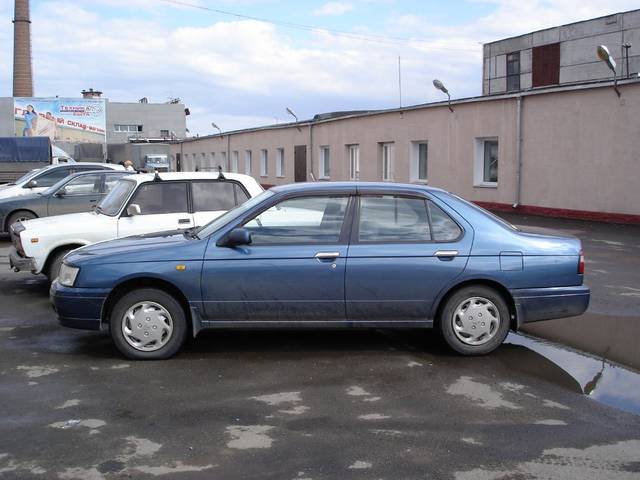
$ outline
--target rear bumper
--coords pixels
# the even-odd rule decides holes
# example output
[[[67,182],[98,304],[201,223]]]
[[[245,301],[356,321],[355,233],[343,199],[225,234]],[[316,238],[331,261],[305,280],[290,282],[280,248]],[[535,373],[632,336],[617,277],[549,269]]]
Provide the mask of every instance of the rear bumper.
[[[50,290],[50,300],[57,315],[60,324],[67,327],[90,330],[100,330],[102,325],[102,310],[106,299],[109,293],[108,289],[78,288],[61,286],[56,279],[52,284]]]
[[[34,259],[30,257],[23,257],[19,255],[15,247],[12,247],[9,253],[9,263],[11,268],[17,271],[27,271],[36,272],[37,268],[36,263]]]
[[[522,289],[510,290],[515,303],[518,325],[538,321],[563,318],[580,315],[587,310],[590,298],[590,288],[581,284],[580,286]]]

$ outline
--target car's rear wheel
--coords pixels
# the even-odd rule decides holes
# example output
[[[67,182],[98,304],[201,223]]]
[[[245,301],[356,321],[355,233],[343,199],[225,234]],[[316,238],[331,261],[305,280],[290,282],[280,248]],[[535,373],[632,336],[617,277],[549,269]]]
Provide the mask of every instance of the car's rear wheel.
[[[113,340],[120,352],[130,359],[168,359],[177,353],[185,341],[187,334],[187,322],[185,313],[179,302],[172,296],[161,290],[150,288],[144,288],[127,293],[118,300],[111,311],[110,320],[110,331]]]
[[[481,355],[489,353],[501,345],[509,332],[510,324],[510,314],[508,306],[501,294],[492,288],[480,285],[465,287],[456,292],[448,298],[440,314],[439,325],[442,334],[447,344],[458,353],[465,355]]]
[[[61,269],[63,259],[67,253],[74,249],[72,248],[66,248],[56,251],[49,261],[46,272],[47,278],[51,284],[59,275],[60,267]]]
[[[24,221],[37,218],[37,216],[32,212],[24,210],[20,210],[13,213],[8,218],[6,226],[8,231],[13,224],[20,221]]]

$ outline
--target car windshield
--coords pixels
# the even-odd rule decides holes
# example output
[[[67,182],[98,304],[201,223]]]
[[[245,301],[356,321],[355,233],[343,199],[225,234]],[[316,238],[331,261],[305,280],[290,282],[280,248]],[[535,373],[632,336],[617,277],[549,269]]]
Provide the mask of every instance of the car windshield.
[[[99,204],[96,209],[98,213],[111,216],[115,216],[120,210],[136,186],[136,182],[129,180],[124,180],[124,179],[117,182],[110,192],[109,192]]]
[[[43,170],[41,169],[35,169],[28,172],[13,182],[12,182],[8,185],[14,185],[29,181],[30,180],[37,174]]]
[[[201,238],[207,237],[228,223],[239,217],[259,203],[274,195],[272,191],[267,190],[254,197],[242,204],[237,206],[209,223],[192,232],[197,236]]]

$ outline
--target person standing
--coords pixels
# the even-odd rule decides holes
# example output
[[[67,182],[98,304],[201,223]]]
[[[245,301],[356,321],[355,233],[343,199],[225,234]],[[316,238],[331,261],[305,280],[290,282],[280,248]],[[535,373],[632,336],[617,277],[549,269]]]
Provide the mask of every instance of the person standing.
[[[38,116],[33,106],[28,104],[24,116],[25,126],[23,130],[23,136],[33,136],[33,131],[37,126],[37,122]]]

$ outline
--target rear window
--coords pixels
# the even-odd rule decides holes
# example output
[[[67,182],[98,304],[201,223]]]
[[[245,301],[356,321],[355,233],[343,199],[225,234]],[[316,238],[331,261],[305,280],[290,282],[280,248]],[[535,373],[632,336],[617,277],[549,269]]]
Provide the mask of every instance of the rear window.
[[[431,201],[428,201],[430,211],[433,240],[442,242],[453,241],[459,238],[462,233],[461,229],[455,221],[445,212],[439,207]]]

